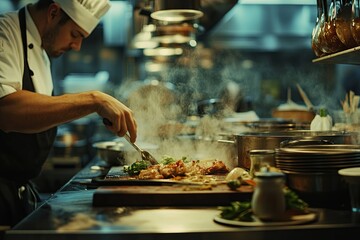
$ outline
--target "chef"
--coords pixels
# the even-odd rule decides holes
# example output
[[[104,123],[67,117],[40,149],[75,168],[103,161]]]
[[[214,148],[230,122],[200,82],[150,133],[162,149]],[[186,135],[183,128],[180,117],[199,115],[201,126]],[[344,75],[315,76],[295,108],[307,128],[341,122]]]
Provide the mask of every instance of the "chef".
[[[51,75],[49,58],[61,56],[65,52],[71,50],[80,50],[83,39],[89,36],[104,15],[110,7],[108,0],[40,0],[34,4],[30,4],[16,12],[11,12],[0,15],[0,225],[13,226],[37,207],[38,198],[30,180],[39,174],[51,148],[56,134],[56,126],[85,116],[92,113],[96,113],[101,117],[113,123],[106,127],[120,137],[129,132],[131,141],[135,143],[137,126],[132,111],[123,104],[111,96],[98,91],[91,91],[73,94],[66,94],[59,96],[53,96],[53,84]]]

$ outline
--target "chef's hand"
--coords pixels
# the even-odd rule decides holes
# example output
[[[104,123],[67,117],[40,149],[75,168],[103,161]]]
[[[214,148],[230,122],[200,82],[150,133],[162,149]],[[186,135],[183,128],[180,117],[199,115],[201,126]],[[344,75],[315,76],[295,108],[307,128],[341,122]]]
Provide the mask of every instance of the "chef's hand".
[[[106,127],[120,137],[123,137],[128,131],[129,133],[131,142],[135,142],[137,137],[137,125],[133,115],[133,111],[113,97],[104,93],[99,92],[98,100],[99,104],[97,112],[103,119],[106,119]]]

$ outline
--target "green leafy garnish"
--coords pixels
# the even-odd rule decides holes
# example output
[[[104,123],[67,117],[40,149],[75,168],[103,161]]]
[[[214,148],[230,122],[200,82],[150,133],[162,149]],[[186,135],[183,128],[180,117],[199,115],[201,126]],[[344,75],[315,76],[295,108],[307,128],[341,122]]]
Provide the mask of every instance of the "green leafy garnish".
[[[288,188],[284,188],[284,192],[286,205],[286,208],[289,209],[303,211],[303,212],[307,210],[308,206],[308,204],[301,199],[300,199],[296,193],[292,191]]]
[[[230,203],[230,206],[225,206],[219,207],[219,210],[221,210],[220,216],[225,219],[231,220],[248,221],[252,221],[251,214],[252,216],[251,203],[249,202],[244,202],[236,201]]]
[[[241,186],[241,181],[238,179],[234,180],[232,180],[227,182],[227,186],[232,190],[235,190]]]
[[[176,162],[176,161],[177,160],[172,157],[168,156],[164,156],[162,159],[161,163],[165,165]]]
[[[177,160],[178,162],[178,160],[170,156],[164,156],[161,161],[161,162],[163,165],[167,165],[173,163],[175,163]],[[182,161],[186,163],[187,162],[188,162],[190,161],[186,158],[188,157],[183,156],[181,159]]]
[[[222,206],[217,208],[221,211],[220,216],[225,219],[229,220],[246,221],[252,221],[252,213],[251,202],[245,202],[235,201],[230,203],[230,206]],[[287,210],[295,210],[303,212],[307,212],[308,204],[301,199],[300,199],[296,193],[291,190],[287,188],[284,188],[284,193],[286,206]]]
[[[151,164],[147,161],[141,160],[135,162],[129,166],[124,166],[124,172],[126,172],[130,175],[139,175],[140,171],[144,169],[147,169],[150,165]]]

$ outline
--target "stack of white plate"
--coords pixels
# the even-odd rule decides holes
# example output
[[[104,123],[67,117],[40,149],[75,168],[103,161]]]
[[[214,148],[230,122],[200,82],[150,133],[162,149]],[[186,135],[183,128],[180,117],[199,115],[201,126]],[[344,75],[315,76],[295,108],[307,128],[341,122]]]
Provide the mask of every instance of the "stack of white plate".
[[[360,167],[360,145],[340,144],[324,144],[322,145],[311,145],[280,148],[276,149],[276,156],[275,158],[276,166],[285,172],[310,173],[335,173],[341,168]]]

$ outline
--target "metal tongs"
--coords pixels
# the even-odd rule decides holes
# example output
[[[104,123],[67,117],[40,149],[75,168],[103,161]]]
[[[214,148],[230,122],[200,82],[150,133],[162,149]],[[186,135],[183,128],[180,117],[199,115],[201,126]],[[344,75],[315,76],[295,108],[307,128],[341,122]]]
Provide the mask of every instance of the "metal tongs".
[[[140,153],[142,160],[147,161],[148,161],[153,165],[159,164],[158,163],[158,162],[149,152],[142,149],[136,144],[130,141],[130,137],[127,132],[124,136],[125,139]],[[113,123],[109,120],[105,118],[103,120],[104,125],[111,126],[112,124]]]
[[[125,139],[140,153],[142,160],[148,161],[153,165],[154,165],[158,164],[157,160],[147,151],[142,149],[136,144],[130,141],[130,137],[127,132],[124,136]]]

